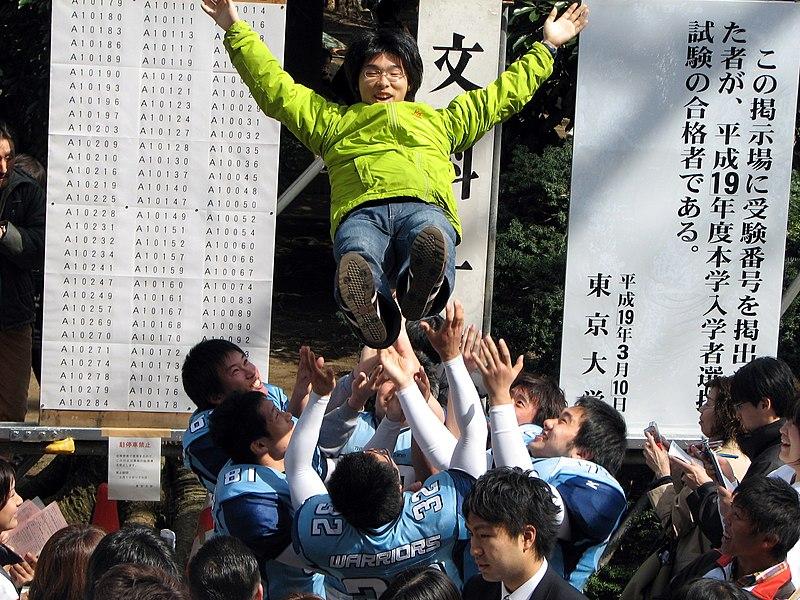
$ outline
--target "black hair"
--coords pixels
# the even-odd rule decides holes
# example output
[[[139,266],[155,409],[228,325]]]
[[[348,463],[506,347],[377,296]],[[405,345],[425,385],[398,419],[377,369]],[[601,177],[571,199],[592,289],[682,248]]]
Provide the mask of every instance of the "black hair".
[[[37,159],[28,154],[17,154],[14,159],[14,168],[21,171],[31,177],[43,190],[46,188],[47,176],[45,169]]]
[[[527,526],[532,526],[536,531],[534,546],[538,557],[547,558],[553,550],[559,525],[557,519],[559,510],[556,505],[549,485],[540,479],[530,476],[531,470],[524,471],[518,467],[503,467],[490,470],[480,477],[463,501],[462,510],[465,519],[469,519],[469,515],[474,515],[487,522],[502,527],[512,538],[522,534]]]
[[[134,564],[118,564],[107,571],[95,584],[94,597],[98,600],[118,600],[122,598],[126,600],[189,600],[188,594],[178,578],[160,568],[149,565],[132,563]]]
[[[217,536],[204,543],[188,564],[188,582],[193,600],[252,600],[258,586],[261,582],[258,564],[254,555],[239,539],[228,536]]]
[[[175,560],[174,552],[167,542],[163,539],[151,528],[139,525],[127,525],[104,537],[97,545],[89,561],[87,569],[86,600],[94,600],[94,587],[101,577],[113,567],[125,563],[132,563],[155,567],[162,570],[176,579],[180,579],[180,572]]]
[[[734,405],[746,402],[756,406],[765,398],[770,398],[774,413],[779,417],[785,417],[791,415],[794,411],[797,387],[797,382],[789,366],[782,360],[772,357],[760,357],[754,359],[736,371],[731,380],[731,395]]]
[[[408,85],[406,99],[412,102],[422,83],[423,65],[417,44],[412,36],[401,30],[380,29],[366,31],[353,40],[346,52],[342,67],[355,98],[360,102],[359,83],[359,78],[364,65],[374,56],[383,53],[388,54],[400,59]]]
[[[744,479],[737,488],[733,500],[733,506],[742,510],[751,522],[753,532],[771,536],[777,540],[771,551],[772,557],[777,561],[784,560],[788,551],[795,545],[800,537],[800,498],[791,485],[781,479],[762,476],[756,476]]]
[[[259,391],[248,392],[235,392],[229,396],[217,407],[212,412],[209,419],[210,434],[214,443],[226,453],[235,463],[244,464],[250,464],[256,462],[251,447],[253,442],[262,437],[270,437],[259,409],[263,402],[270,402],[266,395]]]
[[[553,379],[545,375],[538,375],[522,371],[517,377],[512,384],[510,389],[521,388],[530,401],[538,404],[537,413],[532,423],[543,427],[544,420],[557,418],[566,406],[566,399],[563,391]]]
[[[717,394],[715,399],[713,408],[715,424],[717,432],[724,442],[736,441],[745,432],[736,414],[736,410],[730,394],[731,381],[731,377],[726,376],[714,377],[705,384],[706,391],[713,389],[717,389]]]
[[[461,596],[458,590],[448,576],[441,570],[433,566],[409,568],[397,575],[379,598],[379,600],[460,600]]]
[[[0,120],[0,140],[4,139],[8,141],[11,149],[12,158],[15,154],[15,138],[14,133],[9,125],[4,121]]]
[[[360,530],[374,529],[395,519],[401,512],[403,505],[403,495],[400,488],[399,474],[392,465],[377,458],[369,452],[355,452],[345,455],[340,459],[328,483],[328,492],[334,507],[350,525]]]
[[[8,500],[11,493],[12,487],[15,483],[16,479],[15,469],[11,462],[0,456],[0,500],[3,507]]]
[[[198,408],[204,410],[212,407],[211,399],[225,393],[220,377],[219,372],[225,358],[229,353],[236,352],[244,354],[241,348],[232,342],[222,339],[209,339],[200,342],[190,349],[185,358],[181,371],[183,387],[187,395]]]
[[[584,414],[578,432],[573,442],[573,446],[588,453],[588,459],[603,467],[611,474],[615,474],[622,465],[627,447],[626,432],[626,425],[623,417],[617,410],[604,401],[592,396],[583,396],[576,401],[575,406],[583,408]]]
[[[698,578],[690,581],[680,588],[674,598],[679,598],[682,600],[747,600],[750,596],[744,592],[740,587],[733,582],[713,579]]]

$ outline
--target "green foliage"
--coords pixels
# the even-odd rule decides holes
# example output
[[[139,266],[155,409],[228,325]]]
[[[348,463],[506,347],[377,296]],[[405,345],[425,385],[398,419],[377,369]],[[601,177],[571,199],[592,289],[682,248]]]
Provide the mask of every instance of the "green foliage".
[[[19,150],[33,155],[46,165],[49,94],[50,17],[50,0],[21,0],[17,3],[8,1],[0,4],[0,38],[3,42],[3,61],[0,70],[0,118],[6,120],[16,132]]]
[[[788,288],[800,272],[800,170],[794,169],[791,175],[790,195],[785,256],[784,281],[784,291]],[[800,374],[800,300],[795,300],[781,319],[778,351],[778,355],[789,364],[795,374]]]
[[[501,177],[495,268],[493,308],[493,327],[496,334],[505,338],[514,353],[526,353],[526,369],[557,375],[559,362],[566,251],[566,228],[571,161],[571,142],[556,146],[550,146],[537,156],[523,145],[514,148],[510,164]]]

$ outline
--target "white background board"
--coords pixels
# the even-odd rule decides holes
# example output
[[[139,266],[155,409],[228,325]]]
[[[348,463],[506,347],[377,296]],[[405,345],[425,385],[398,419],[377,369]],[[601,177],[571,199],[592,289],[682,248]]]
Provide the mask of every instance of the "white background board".
[[[222,48],[222,33],[195,0],[54,0],[52,22],[48,203],[43,360],[42,409],[190,412],[193,407],[184,393],[179,373],[186,350],[205,337],[226,337],[248,351],[266,378],[272,289],[279,126],[260,112]],[[263,36],[280,61],[283,54],[285,4],[238,3],[239,13]]]
[[[419,10],[418,43],[424,66],[423,84],[415,99],[438,107],[444,107],[458,94],[474,86],[483,87],[495,80],[498,73],[502,4],[496,0],[477,0],[470,2],[468,11],[464,3],[457,0],[421,0]],[[466,321],[480,328],[483,320],[489,209],[491,188],[494,133],[493,129],[468,151],[454,158],[457,178],[454,188],[463,229],[463,240],[457,248],[455,297],[464,304]]]
[[[631,438],[640,438],[649,420],[656,420],[666,435],[687,438],[699,436],[696,408],[706,380],[716,374],[728,375],[755,356],[776,353],[800,46],[800,6],[790,2],[655,1],[644,3],[611,0],[593,5],[590,26],[581,35],[561,373],[561,383],[570,401],[587,392],[601,395],[625,414]]]

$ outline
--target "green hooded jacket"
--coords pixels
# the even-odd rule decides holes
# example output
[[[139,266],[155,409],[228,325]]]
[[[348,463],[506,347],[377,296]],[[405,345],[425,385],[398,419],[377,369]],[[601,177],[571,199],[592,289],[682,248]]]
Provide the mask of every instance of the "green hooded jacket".
[[[552,72],[553,57],[548,49],[538,42],[488,87],[459,94],[446,108],[436,109],[422,102],[357,103],[349,106],[330,102],[312,90],[295,82],[282,68],[255,31],[244,21],[236,21],[225,34],[224,43],[232,62],[263,112],[281,122],[311,151],[322,158],[327,166],[331,188],[331,237],[343,218],[361,203],[400,196],[414,197],[442,208],[461,239],[461,227],[452,185],[456,175],[449,155],[467,150],[493,127],[520,110],[531,98],[539,86]]]

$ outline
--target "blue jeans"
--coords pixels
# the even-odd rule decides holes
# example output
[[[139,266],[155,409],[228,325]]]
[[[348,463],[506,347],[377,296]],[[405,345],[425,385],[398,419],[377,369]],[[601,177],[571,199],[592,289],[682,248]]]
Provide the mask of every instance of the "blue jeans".
[[[410,200],[369,205],[353,210],[339,226],[334,235],[334,255],[337,265],[343,255],[349,252],[356,252],[366,259],[372,271],[376,290],[383,299],[382,306],[394,306],[399,316],[391,291],[406,276],[409,266],[411,245],[421,230],[431,225],[439,228],[444,235],[447,251],[443,285],[429,313],[435,315],[443,309],[454,287],[455,277],[455,255],[456,233],[441,207],[428,203]],[[335,298],[338,305],[342,306],[337,284],[334,284]]]

